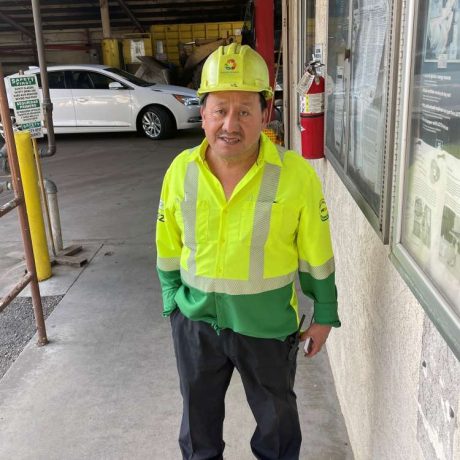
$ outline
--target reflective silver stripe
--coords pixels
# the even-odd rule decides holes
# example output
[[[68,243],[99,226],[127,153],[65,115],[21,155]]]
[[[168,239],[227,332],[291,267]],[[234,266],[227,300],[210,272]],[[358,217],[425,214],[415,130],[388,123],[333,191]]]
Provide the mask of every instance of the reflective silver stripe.
[[[250,262],[249,273],[249,283],[256,283],[263,280],[264,270],[264,244],[267,239],[270,227],[271,209],[276,197],[280,173],[280,167],[272,164],[266,163],[257,201],[254,212],[254,217],[252,229],[252,237],[249,258]]]
[[[198,187],[198,180],[199,172],[197,164],[193,161],[188,163],[184,184],[184,200],[181,204],[182,213],[184,222],[184,238],[185,244],[190,250],[190,254],[187,263],[188,269],[191,274],[196,274],[196,210]]]
[[[179,270],[180,266],[180,257],[168,258],[157,257],[157,266],[160,270],[167,271]]]
[[[284,159],[284,155],[287,150],[286,148],[278,144],[277,143],[276,147],[280,156],[281,161],[285,160]]]
[[[311,266],[308,262],[303,260],[299,260],[299,271],[309,273],[312,277],[318,280],[326,279],[329,276],[335,271],[335,266],[334,259],[333,257],[323,264],[319,266]]]
[[[263,279],[238,280],[209,278],[200,276],[193,276],[187,271],[181,268],[181,278],[186,284],[203,292],[214,292],[223,293],[231,295],[241,295],[256,294],[284,287],[292,283],[295,277],[295,272],[278,277]]]

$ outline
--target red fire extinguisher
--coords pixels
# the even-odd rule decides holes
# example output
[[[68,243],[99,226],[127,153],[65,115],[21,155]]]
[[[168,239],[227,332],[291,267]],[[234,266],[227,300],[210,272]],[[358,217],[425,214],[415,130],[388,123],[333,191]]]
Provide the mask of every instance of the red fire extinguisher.
[[[305,91],[300,97],[300,114],[301,134],[302,156],[308,159],[317,159],[324,158],[324,105],[325,81],[323,77],[317,73],[317,69],[322,65],[318,60],[310,62],[307,68],[307,82],[305,87]]]

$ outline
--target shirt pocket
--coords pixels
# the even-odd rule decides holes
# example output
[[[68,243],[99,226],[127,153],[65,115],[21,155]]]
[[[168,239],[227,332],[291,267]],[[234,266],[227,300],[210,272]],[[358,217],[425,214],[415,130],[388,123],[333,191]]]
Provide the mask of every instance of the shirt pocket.
[[[272,225],[271,233],[276,239],[288,243],[292,243],[295,239],[298,230],[299,220],[299,211],[294,207],[287,204],[277,204],[273,205],[276,206],[276,212],[273,212],[272,217],[273,227]]]
[[[279,203],[261,202],[256,203],[252,202],[248,202],[243,206],[240,218],[239,240],[244,244],[259,247],[264,246],[269,238],[287,238],[288,235],[296,233],[296,218],[285,205]]]
[[[269,239],[277,243],[281,241],[283,242],[290,243],[294,241],[295,235],[297,233],[298,221],[298,214],[294,208],[283,203],[273,203],[271,209],[271,215],[270,222],[271,220],[269,235]]]

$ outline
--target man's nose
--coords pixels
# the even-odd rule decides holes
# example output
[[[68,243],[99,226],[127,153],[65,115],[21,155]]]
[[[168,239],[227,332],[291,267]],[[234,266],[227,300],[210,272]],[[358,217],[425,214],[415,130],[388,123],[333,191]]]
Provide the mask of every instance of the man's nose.
[[[238,111],[235,111],[231,110],[229,111],[228,111],[224,120],[224,122],[223,129],[227,132],[238,132],[239,130],[239,116]]]

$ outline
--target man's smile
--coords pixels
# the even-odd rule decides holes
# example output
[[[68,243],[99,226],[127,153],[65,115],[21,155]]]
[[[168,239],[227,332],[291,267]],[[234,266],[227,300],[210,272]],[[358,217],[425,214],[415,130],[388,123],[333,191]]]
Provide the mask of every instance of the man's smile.
[[[240,142],[240,137],[238,136],[223,135],[219,135],[218,138],[221,141],[225,142],[225,143],[230,145],[234,145]]]

